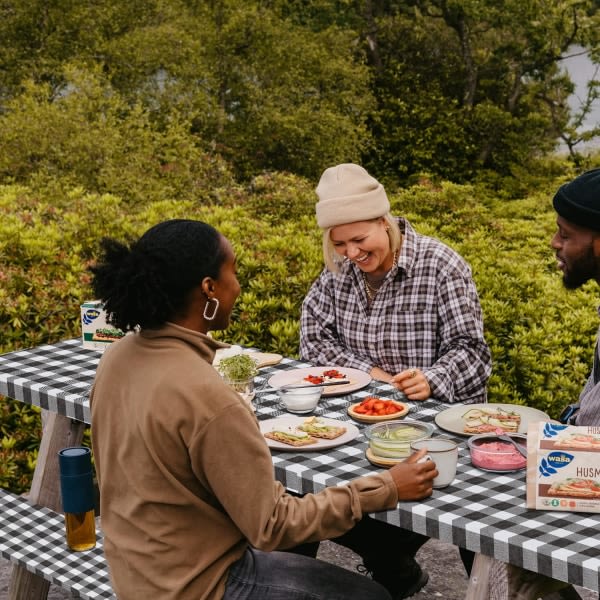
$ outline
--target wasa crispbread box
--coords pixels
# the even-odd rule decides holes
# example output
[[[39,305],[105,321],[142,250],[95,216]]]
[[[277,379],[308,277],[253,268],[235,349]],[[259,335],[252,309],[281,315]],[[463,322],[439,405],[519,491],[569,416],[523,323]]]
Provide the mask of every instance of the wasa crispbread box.
[[[600,513],[600,426],[571,426],[548,422],[538,422],[529,424],[527,439],[528,453],[527,478],[527,508],[577,512]]]
[[[81,313],[82,343],[84,348],[99,350],[104,350],[111,343],[120,339],[124,336],[124,332],[107,323],[106,317],[106,313],[100,301],[95,300],[86,302],[81,305]]]

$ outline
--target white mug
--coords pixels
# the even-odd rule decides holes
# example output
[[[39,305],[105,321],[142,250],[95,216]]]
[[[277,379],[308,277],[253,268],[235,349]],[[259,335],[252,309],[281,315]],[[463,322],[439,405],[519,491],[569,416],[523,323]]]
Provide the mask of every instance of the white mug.
[[[415,441],[410,444],[413,451],[426,449],[428,453],[422,460],[434,460],[439,474],[433,481],[433,488],[442,488],[451,484],[454,479],[456,474],[458,454],[458,443],[446,437],[434,437]]]

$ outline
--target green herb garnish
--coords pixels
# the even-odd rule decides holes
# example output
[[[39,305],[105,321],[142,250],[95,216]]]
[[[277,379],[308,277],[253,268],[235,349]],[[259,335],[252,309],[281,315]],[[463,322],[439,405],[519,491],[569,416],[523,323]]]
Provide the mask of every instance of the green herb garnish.
[[[219,363],[218,368],[222,375],[229,380],[234,381],[247,380],[254,377],[258,373],[257,364],[248,354],[239,354],[230,357],[222,358]]]

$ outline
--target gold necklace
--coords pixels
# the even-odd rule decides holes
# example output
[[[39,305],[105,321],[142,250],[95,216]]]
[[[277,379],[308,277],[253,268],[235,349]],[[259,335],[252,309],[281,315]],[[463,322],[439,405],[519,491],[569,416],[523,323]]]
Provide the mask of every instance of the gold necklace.
[[[369,302],[372,302],[376,294],[377,294],[378,288],[372,287],[367,278],[364,272],[362,272],[362,276],[365,288],[365,289]]]
[[[376,295],[380,288],[372,285],[368,280],[366,273],[363,271],[361,271],[363,281],[368,300],[370,304],[373,301]],[[396,264],[398,255],[398,248],[394,253],[392,267]],[[380,286],[383,282],[383,279],[380,284]]]

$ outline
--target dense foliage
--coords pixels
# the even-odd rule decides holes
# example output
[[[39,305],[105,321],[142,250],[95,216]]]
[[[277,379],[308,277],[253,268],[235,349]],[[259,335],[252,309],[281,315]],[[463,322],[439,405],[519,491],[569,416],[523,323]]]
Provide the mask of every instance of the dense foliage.
[[[238,255],[239,277],[242,289],[229,330],[217,334],[223,340],[297,357],[300,303],[322,266],[320,233],[314,221],[314,193],[310,181],[283,173],[260,176],[247,186],[234,186],[221,189],[223,207],[191,201],[155,201],[134,210],[117,196],[88,194],[75,187],[58,207],[31,188],[13,185],[0,187],[0,352],[80,336],[79,306],[90,294],[87,266],[95,256],[101,236],[108,235],[123,239],[138,235],[150,225],[171,217],[192,217],[209,221],[231,240]],[[556,225],[550,197],[562,179],[554,179],[523,199],[493,196],[482,187],[447,183],[437,186],[428,181],[389,193],[395,213],[405,215],[420,232],[436,236],[458,250],[471,263],[484,311],[486,338],[492,349],[494,369],[489,388],[490,401],[527,404],[557,416],[562,406],[576,399],[591,366],[597,319],[597,291],[595,283],[573,293],[563,290],[549,241]],[[0,486],[20,491],[28,487],[39,441],[39,419],[35,412],[19,403],[3,399],[0,403]]]
[[[314,178],[328,165],[351,160],[365,164],[380,178],[406,183],[425,172],[458,183],[489,176],[512,177],[525,167],[529,170],[561,139],[577,161],[579,142],[599,132],[578,127],[599,93],[594,82],[574,114],[567,103],[574,86],[560,64],[577,47],[596,60],[599,34],[597,1],[571,0],[535,2],[484,0],[306,0],[302,2],[275,0],[170,0],[24,1],[0,0],[0,131],[0,179],[49,189],[58,196],[71,186],[83,186],[88,192],[116,194],[129,204],[156,198],[200,198],[214,200],[214,190],[233,178],[246,181],[265,171],[283,171]]]
[[[589,369],[596,322],[593,285],[569,295],[562,289],[548,245],[554,219],[548,199],[564,169],[539,160],[562,138],[579,169],[594,163],[576,153],[579,140],[598,134],[578,127],[598,92],[593,81],[579,111],[571,114],[566,101],[574,86],[559,65],[574,44],[598,58],[598,1],[533,2],[484,0],[306,0],[299,2],[276,0],[99,0],[92,2],[0,1],[0,352],[79,335],[79,304],[90,296],[87,268],[103,235],[131,238],[162,219],[180,216],[206,219],[231,239],[237,249],[242,293],[225,340],[291,355],[297,354],[299,304],[322,266],[320,235],[314,224],[314,181],[325,167],[344,161],[362,162],[393,191],[399,181],[404,187],[391,195],[396,213],[406,214],[421,232],[435,235],[456,248],[471,262],[482,301],[488,340],[496,363],[489,390],[490,400],[526,403],[556,415],[562,405],[575,399]],[[0,486],[20,491],[28,487],[39,436],[39,418],[35,410],[4,400],[0,405]]]

